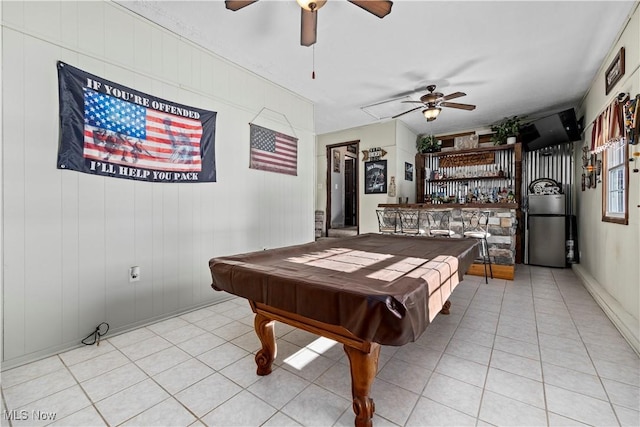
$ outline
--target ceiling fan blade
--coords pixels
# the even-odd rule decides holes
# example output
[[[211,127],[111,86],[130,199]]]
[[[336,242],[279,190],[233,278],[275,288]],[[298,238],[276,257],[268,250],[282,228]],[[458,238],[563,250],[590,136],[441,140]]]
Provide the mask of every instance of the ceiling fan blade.
[[[312,12],[301,8],[301,46],[310,46],[316,43],[317,21],[317,11]]]
[[[470,111],[475,109],[476,107],[475,105],[456,103],[447,102],[443,102],[439,105],[445,107],[461,109]]]
[[[391,10],[393,2],[386,0],[347,0],[352,3],[356,5],[380,18],[382,18],[389,14]]]
[[[425,104],[421,101],[409,100],[403,100],[405,101],[401,101],[401,103],[414,103]]]
[[[394,119],[401,116],[419,109],[424,108],[424,106],[420,106],[396,115],[391,117],[393,119]]]
[[[259,0],[225,0],[225,5],[227,9],[234,11],[236,11],[258,1]]]
[[[466,93],[460,92],[456,92],[451,94],[450,94],[443,97],[442,99],[446,101],[447,100],[458,98],[464,96],[466,96]]]

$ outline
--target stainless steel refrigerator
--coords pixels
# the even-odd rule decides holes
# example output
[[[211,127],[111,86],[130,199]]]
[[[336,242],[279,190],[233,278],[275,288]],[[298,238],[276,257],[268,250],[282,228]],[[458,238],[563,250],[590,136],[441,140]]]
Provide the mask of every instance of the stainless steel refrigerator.
[[[565,195],[561,194],[552,194],[546,195],[530,194],[528,198],[527,225],[528,244],[527,251],[529,264],[553,267],[566,267],[566,218]]]

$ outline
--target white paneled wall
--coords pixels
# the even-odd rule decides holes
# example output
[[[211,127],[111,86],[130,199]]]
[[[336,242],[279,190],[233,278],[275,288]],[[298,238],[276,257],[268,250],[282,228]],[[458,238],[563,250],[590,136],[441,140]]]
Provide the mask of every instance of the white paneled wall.
[[[628,200],[629,216],[627,225],[602,222],[602,193],[600,184],[597,189],[578,192],[577,201],[578,236],[580,252],[580,264],[575,264],[573,268],[610,318],[635,349],[640,354],[640,288],[639,284],[640,268],[639,257],[640,247],[640,175],[630,172],[628,186]],[[633,97],[640,92],[640,10],[637,6],[615,44],[611,48],[582,103],[581,112],[584,116],[585,127],[584,136],[587,147],[591,142],[592,122],[621,91]],[[610,94],[605,93],[605,71],[621,47],[625,47],[625,64],[626,72]],[[581,151],[579,146],[574,152],[574,164],[581,165]],[[581,168],[576,168],[575,182],[580,182]],[[630,155],[635,151],[637,146],[628,146]]]
[[[396,169],[397,171],[396,181],[397,185],[397,197],[408,197],[409,203],[415,203],[416,199],[417,169],[415,163],[415,156],[417,152],[416,145],[417,134],[400,120],[397,123],[396,137],[397,155],[396,159],[397,163]],[[414,169],[413,177],[413,181],[405,180],[405,163],[409,163],[413,165]],[[397,199],[391,203],[397,203]]]
[[[44,2],[2,2],[2,78],[3,304],[3,367],[8,367],[75,346],[101,322],[107,321],[114,333],[223,298],[223,294],[213,291],[207,262],[211,257],[307,242],[314,239],[315,156],[312,103],[246,71],[109,2],[48,1]],[[55,169],[59,136],[57,59],[98,76],[171,101],[218,112],[215,143],[217,182],[197,184],[161,184],[102,177]],[[249,123],[264,107],[279,114],[256,118],[256,123],[298,137],[298,177],[249,169]],[[141,281],[129,283],[128,268],[135,265],[141,267]]]

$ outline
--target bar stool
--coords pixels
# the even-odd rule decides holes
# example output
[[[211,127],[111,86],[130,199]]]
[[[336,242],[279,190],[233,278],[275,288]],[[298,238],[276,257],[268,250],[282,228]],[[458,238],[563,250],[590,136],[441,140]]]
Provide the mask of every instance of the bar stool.
[[[451,237],[455,234],[453,230],[450,229],[450,224],[451,210],[441,210],[433,211],[425,211],[428,219],[428,235],[435,237]]]
[[[397,215],[397,211],[392,209],[377,209],[376,211],[377,215],[379,228],[379,232],[383,234],[395,234],[399,231],[399,227]]]
[[[484,268],[485,283],[488,284],[487,265],[489,266],[489,274],[493,280],[492,265],[488,245],[487,238],[491,236],[488,230],[488,223],[490,215],[490,211],[484,211],[476,210],[468,211],[462,210],[463,228],[463,236],[471,238],[479,239],[481,243],[481,255]]]
[[[420,228],[420,210],[414,209],[402,209],[398,211],[400,221],[401,229],[401,233],[407,235],[419,235],[421,231]]]

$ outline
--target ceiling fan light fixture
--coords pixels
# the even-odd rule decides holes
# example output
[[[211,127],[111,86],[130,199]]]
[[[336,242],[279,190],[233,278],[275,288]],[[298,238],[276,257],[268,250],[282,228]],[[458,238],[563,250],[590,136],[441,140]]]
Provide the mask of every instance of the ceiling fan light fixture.
[[[440,113],[441,109],[440,107],[431,106],[424,110],[422,112],[427,121],[432,121],[436,119]]]
[[[304,9],[308,11],[315,11],[321,8],[326,2],[326,0],[296,0],[299,5]]]

